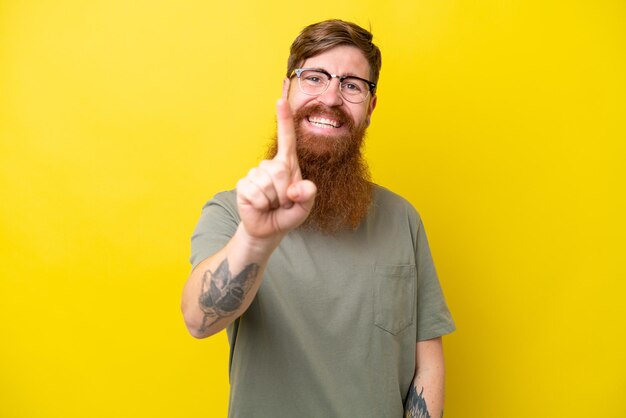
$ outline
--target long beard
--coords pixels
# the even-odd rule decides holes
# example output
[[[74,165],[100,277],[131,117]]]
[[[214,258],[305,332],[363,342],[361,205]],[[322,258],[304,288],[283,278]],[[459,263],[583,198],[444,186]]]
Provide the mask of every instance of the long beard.
[[[349,125],[349,133],[340,137],[328,137],[313,135],[301,129],[301,121],[316,109],[306,108],[297,112],[294,116],[296,130],[298,159],[303,178],[310,180],[317,186],[317,194],[311,213],[301,227],[320,231],[326,234],[332,234],[342,230],[355,230],[367,214],[371,203],[373,186],[367,164],[361,152],[366,126],[355,127],[350,118],[336,109],[325,108],[327,113],[339,112],[333,115]],[[277,143],[275,136],[267,152],[267,157],[272,158],[276,155]]]

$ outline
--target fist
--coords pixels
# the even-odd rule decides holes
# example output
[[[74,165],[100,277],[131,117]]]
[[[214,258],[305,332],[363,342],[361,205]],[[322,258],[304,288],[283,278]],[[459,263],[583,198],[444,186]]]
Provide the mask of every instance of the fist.
[[[296,138],[293,118],[287,101],[281,98],[277,103],[278,150],[276,156],[271,160],[264,160],[256,167],[251,169],[246,177],[240,180],[237,185],[237,201],[239,213],[245,230],[250,236],[258,238],[267,238],[279,235],[283,235],[302,224],[308,216],[313,206],[316,193],[316,186],[310,181],[302,179],[296,152]]]

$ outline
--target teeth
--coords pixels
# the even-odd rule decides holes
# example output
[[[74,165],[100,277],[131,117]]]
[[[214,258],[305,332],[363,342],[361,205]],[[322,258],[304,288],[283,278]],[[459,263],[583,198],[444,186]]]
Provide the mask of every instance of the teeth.
[[[319,117],[309,117],[309,122],[319,127],[323,127],[325,128],[329,127],[338,128],[341,124],[337,121],[325,118]]]

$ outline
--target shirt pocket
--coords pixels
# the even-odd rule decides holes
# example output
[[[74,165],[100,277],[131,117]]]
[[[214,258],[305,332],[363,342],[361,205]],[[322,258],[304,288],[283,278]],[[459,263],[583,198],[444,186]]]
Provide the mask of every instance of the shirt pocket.
[[[376,265],[374,272],[376,279],[376,284],[374,290],[374,322],[376,326],[394,335],[400,333],[412,324],[414,319],[416,270],[415,265]]]

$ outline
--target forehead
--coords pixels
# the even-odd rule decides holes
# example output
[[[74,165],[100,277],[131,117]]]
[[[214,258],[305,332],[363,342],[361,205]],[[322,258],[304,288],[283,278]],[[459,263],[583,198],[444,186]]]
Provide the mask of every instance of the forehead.
[[[356,47],[348,45],[340,45],[326,51],[310,58],[306,59],[302,65],[303,68],[321,68],[333,74],[342,75],[354,75],[363,78],[368,78],[370,74],[370,67],[368,62],[363,53]]]

